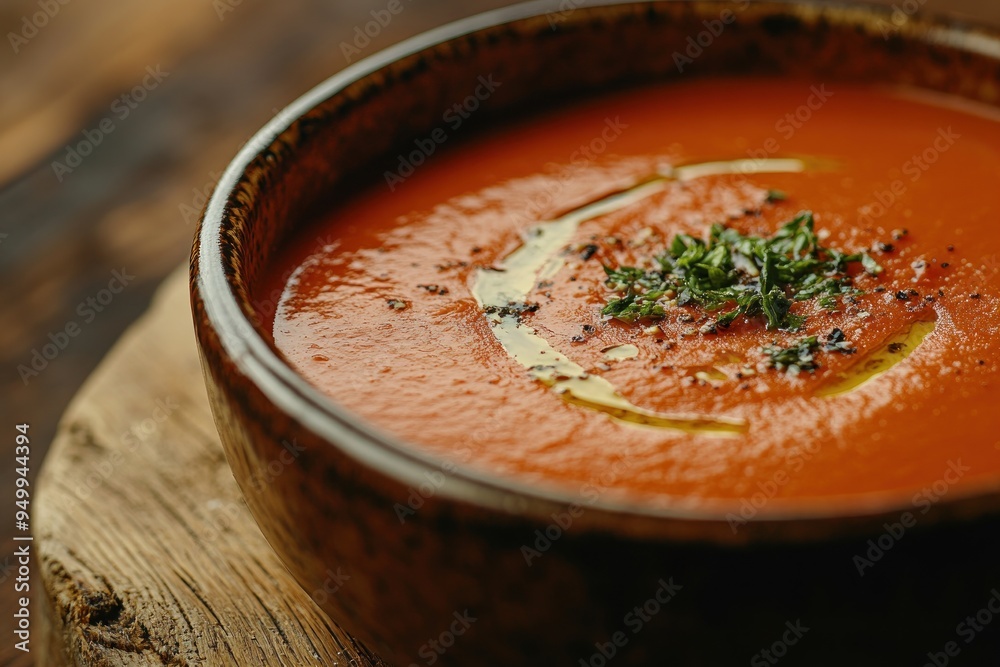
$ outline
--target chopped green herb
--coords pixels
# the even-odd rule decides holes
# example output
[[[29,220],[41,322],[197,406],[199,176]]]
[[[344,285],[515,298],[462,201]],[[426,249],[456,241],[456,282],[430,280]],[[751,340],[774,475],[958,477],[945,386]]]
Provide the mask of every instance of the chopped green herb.
[[[784,348],[778,347],[776,342],[763,348],[763,352],[768,358],[768,366],[791,375],[797,375],[802,371],[813,372],[820,367],[815,358],[815,353],[819,350],[820,344],[816,336],[809,336],[796,341],[789,347]]]
[[[770,238],[747,236],[720,224],[712,225],[707,241],[684,234],[677,234],[664,252],[653,258],[656,268],[648,269],[625,266],[616,268],[606,267],[606,285],[616,293],[603,308],[603,314],[627,322],[643,319],[661,319],[666,317],[666,306],[695,304],[709,311],[725,310],[715,320],[719,327],[726,328],[738,318],[764,316],[769,329],[798,330],[805,319],[791,312],[793,302],[817,299],[822,308],[836,310],[839,297],[860,294],[847,271],[848,264],[859,261],[868,274],[876,275],[883,270],[867,253],[848,254],[821,246],[815,233],[813,212],[803,211],[785,224]]]
[[[827,336],[822,348],[824,351],[837,352],[848,354],[852,354],[856,352],[856,348],[847,340],[843,331],[839,328],[834,328]]]
[[[780,190],[772,189],[768,191],[766,199],[767,203],[772,203],[780,201],[784,201],[788,199],[788,194]]]
[[[860,260],[865,271],[872,275],[877,275],[881,273],[883,269],[871,256],[864,252],[860,253]]]
[[[829,295],[826,295],[819,297],[818,302],[823,309],[832,311],[837,309],[838,303],[836,297]]]
[[[843,331],[839,328],[834,328],[826,337],[822,344],[816,336],[805,337],[794,342],[788,347],[779,347],[776,342],[761,349],[768,358],[768,366],[795,376],[802,371],[813,372],[821,367],[816,358],[817,352],[822,351],[852,354],[856,352],[856,348],[847,340]]]

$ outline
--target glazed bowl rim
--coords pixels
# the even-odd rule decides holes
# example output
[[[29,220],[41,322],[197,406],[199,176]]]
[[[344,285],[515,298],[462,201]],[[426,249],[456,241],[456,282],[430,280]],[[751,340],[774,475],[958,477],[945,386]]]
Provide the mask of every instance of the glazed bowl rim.
[[[347,87],[397,61],[480,30],[560,11],[561,0],[532,0],[471,16],[416,35],[356,62],[323,81],[280,111],[239,150],[218,181],[200,220],[191,262],[192,303],[201,302],[205,318],[202,324],[212,329],[224,354],[270,403],[345,455],[409,487],[423,482],[427,473],[443,470],[449,458],[428,453],[377,428],[339,404],[305,379],[262,337],[241,307],[235,287],[230,284],[224,265],[222,233],[228,220],[229,201],[254,162],[287,130],[313,109],[344,91]],[[434,495],[506,513],[545,518],[581,501],[581,495],[561,486],[541,487],[457,464],[445,476],[445,482]],[[779,503],[748,523],[752,526],[768,526],[768,533],[791,521],[822,522],[895,516],[913,505],[906,502],[916,490],[909,489],[811,500],[797,504]],[[663,523],[677,522],[707,524],[730,531],[726,519],[739,511],[741,499],[683,505],[683,497],[677,497],[678,506],[662,506],[602,498],[586,506],[588,516],[600,515],[604,529],[617,530],[623,520]],[[910,19],[935,36],[935,42],[956,46],[977,37],[976,50],[1000,63],[1000,32],[974,22],[920,16]],[[828,2],[821,0],[767,0],[753,4],[771,9],[860,12],[870,19],[889,17],[893,8],[861,2]],[[987,496],[997,499],[999,484],[987,482],[954,494],[945,503],[972,503]],[[598,4],[579,6],[588,12],[616,6],[657,4],[665,0],[600,0]],[[678,4],[725,7],[740,4],[737,0],[668,0]]]

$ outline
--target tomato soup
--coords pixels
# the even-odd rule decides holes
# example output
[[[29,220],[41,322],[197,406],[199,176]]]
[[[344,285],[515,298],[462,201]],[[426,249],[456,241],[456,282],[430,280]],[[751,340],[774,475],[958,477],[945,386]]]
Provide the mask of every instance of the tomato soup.
[[[448,462],[532,484],[659,506],[701,506],[765,497],[776,507],[896,494],[922,504],[984,484],[1000,475],[1000,436],[996,428],[1000,262],[1000,123],[993,109],[914,90],[781,79],[708,79],[610,92],[473,132],[460,128],[431,154],[404,152],[396,165],[326,212],[282,250],[258,292],[263,303],[274,298],[273,343],[301,374],[336,401],[383,431]]]

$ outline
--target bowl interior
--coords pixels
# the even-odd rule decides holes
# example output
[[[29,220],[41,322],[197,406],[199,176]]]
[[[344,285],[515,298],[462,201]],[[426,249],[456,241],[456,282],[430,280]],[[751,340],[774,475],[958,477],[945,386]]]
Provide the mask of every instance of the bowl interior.
[[[360,181],[380,179],[388,159],[435,127],[448,103],[465,97],[477,78],[493,76],[504,84],[476,113],[475,123],[482,126],[516,111],[614,87],[715,75],[767,75],[821,78],[825,81],[873,82],[916,86],[995,105],[1000,97],[1000,38],[989,32],[911,16],[903,23],[887,10],[857,6],[760,2],[638,2],[566,10],[553,1],[516,6],[470,19],[415,38],[346,69],[292,104],[251,140],[226,171],[206,210],[195,250],[198,283],[207,314],[224,347],[275,404],[346,452],[407,482],[441,463],[363,423],[322,395],[293,370],[273,344],[264,324],[269,316],[253,293],[276,250],[317,210],[346,195]],[[473,502],[540,514],[573,500],[558,490],[536,489],[464,468],[451,477],[441,492]],[[863,496],[851,502],[771,508],[762,525],[804,517],[833,520],[856,516],[868,521],[907,505],[910,494]],[[695,511],[653,509],[601,500],[589,519],[612,527],[621,513],[657,520],[697,519],[725,530],[726,506]],[[968,513],[997,508],[996,484],[952,497],[941,512]],[[689,41],[719,19],[728,27],[679,67],[677,53],[688,53]]]

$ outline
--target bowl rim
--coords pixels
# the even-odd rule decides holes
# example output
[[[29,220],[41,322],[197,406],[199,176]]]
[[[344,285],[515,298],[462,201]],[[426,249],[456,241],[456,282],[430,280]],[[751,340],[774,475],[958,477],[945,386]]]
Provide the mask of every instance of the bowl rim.
[[[220,177],[206,205],[196,233],[190,268],[192,306],[200,305],[205,320],[195,325],[211,327],[220,349],[269,402],[343,454],[405,486],[417,487],[431,472],[447,470],[444,482],[433,495],[507,514],[527,515],[545,520],[573,505],[585,505],[589,525],[617,532],[643,525],[657,533],[670,524],[702,525],[701,537],[729,542],[736,535],[729,522],[746,498],[686,503],[683,496],[675,496],[676,506],[653,505],[599,497],[594,503],[584,503],[580,494],[560,485],[540,486],[451,462],[448,457],[433,454],[385,432],[339,404],[311,384],[266,342],[243,311],[224,267],[222,234],[230,211],[229,200],[244,179],[247,169],[283,134],[311,110],[339,94],[353,84],[402,59],[481,30],[561,11],[565,0],[532,0],[467,17],[416,35],[355,62],[312,88],[279,112],[244,144]],[[749,534],[797,538],[797,531],[785,530],[790,524],[805,521],[816,525],[853,519],[869,524],[914,508],[909,499],[917,489],[907,489],[772,505],[773,499],[743,526]],[[1000,62],[1000,30],[972,21],[917,13],[902,27],[924,31],[909,37],[951,46],[961,46]],[[785,13],[856,12],[870,20],[891,17],[893,7],[868,3],[815,0],[766,0],[753,5]],[[991,509],[1000,507],[1000,480],[970,485],[935,504],[975,510],[976,504],[988,498]],[[594,5],[581,5],[576,8],[594,12],[625,5],[653,5],[665,0],[602,0]],[[739,4],[738,0],[666,0],[669,4],[730,7]]]

